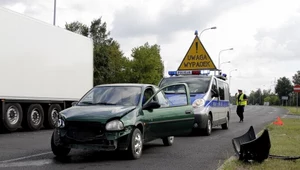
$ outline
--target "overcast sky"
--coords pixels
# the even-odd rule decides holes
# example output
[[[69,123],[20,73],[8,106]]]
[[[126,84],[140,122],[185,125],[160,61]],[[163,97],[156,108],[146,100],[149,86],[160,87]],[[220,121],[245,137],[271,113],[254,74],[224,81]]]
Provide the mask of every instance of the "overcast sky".
[[[165,77],[167,72],[178,68],[193,40],[195,30],[201,31],[206,28],[216,26],[216,29],[203,32],[200,39],[216,66],[218,65],[218,55],[221,50],[231,48],[235,50],[222,52],[220,56],[221,62],[232,61],[221,65],[222,72],[232,75],[231,82],[231,93],[235,93],[238,88],[244,89],[247,94],[252,90],[259,88],[266,89],[274,88],[274,80],[284,76],[291,78],[300,68],[300,0],[254,0],[250,1],[242,0],[150,0],[100,0],[57,0],[57,10],[56,25],[63,28],[66,22],[79,21],[88,25],[92,20],[102,16],[103,21],[107,23],[112,37],[121,44],[121,49],[129,58],[132,48],[142,45],[147,41],[151,44],[158,43],[161,47],[161,55],[165,65]],[[53,24],[53,14],[54,0],[0,0],[1,6],[48,23]],[[239,71],[231,71],[235,69]]]

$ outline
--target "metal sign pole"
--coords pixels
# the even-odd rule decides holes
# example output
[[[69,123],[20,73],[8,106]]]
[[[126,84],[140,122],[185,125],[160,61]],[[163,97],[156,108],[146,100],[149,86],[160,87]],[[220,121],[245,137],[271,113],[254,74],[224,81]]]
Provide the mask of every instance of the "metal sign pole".
[[[296,113],[298,113],[298,106],[299,108],[298,104],[299,96],[299,92],[297,92],[297,109]]]

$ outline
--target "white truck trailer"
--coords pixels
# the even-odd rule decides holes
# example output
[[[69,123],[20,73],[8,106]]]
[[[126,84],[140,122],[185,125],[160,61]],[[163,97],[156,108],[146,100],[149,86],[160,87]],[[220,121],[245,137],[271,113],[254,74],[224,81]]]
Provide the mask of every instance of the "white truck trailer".
[[[79,100],[87,91],[93,87],[93,43],[91,39],[61,28],[40,21],[0,7],[0,21],[1,25],[0,30],[0,129],[5,131],[12,132],[22,128],[30,130],[38,130],[43,127],[50,128],[54,128],[57,113],[61,110],[72,106],[72,102]]]

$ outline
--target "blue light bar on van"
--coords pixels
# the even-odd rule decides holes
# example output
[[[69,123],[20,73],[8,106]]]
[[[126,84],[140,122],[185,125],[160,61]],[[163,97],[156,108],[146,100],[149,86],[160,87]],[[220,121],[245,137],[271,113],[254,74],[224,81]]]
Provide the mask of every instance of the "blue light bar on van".
[[[210,72],[206,73],[201,72],[201,70],[188,70],[186,71],[168,71],[168,73],[170,76],[179,75],[208,75],[209,73]]]

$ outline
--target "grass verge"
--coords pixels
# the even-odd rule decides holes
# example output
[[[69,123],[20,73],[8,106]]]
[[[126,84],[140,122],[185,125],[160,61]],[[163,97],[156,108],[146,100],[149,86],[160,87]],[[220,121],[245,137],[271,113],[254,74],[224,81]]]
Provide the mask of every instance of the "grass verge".
[[[300,156],[300,119],[281,118],[285,125],[281,126],[271,124],[267,126],[269,132],[271,143],[270,155],[293,156]],[[281,170],[300,170],[300,159],[294,161],[282,160],[278,159],[268,158],[262,164],[254,162],[252,163],[244,163],[235,159],[230,161],[226,161],[223,166],[222,170]],[[257,136],[261,136],[258,133]]]
[[[297,107],[284,106],[286,107],[282,107],[284,108],[288,110],[289,110],[290,113],[288,114],[293,114],[300,115],[300,107],[299,107],[297,112]]]

